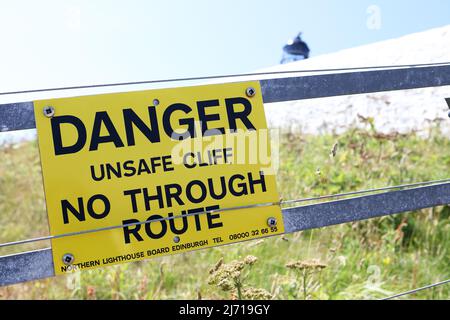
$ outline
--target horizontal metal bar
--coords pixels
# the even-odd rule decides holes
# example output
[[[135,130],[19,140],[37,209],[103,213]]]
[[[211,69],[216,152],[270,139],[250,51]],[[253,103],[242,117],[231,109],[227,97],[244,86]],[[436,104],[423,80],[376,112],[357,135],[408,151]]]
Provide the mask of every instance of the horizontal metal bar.
[[[366,194],[384,191],[390,191],[429,185],[433,185],[446,183],[450,183],[450,179],[443,179],[439,180],[435,180],[391,186],[346,192],[345,193],[331,194],[321,196],[286,200],[282,200],[278,202],[272,202],[222,208],[217,209],[186,214],[185,217],[198,216],[210,213],[216,213],[228,211],[236,211],[258,207],[276,206],[290,205],[314,201],[318,201],[328,199],[337,199],[346,197]],[[125,227],[137,226],[160,221],[168,221],[180,218],[182,216],[171,216],[157,219],[121,224],[107,226],[99,228],[90,229],[53,235],[44,236],[33,238],[29,238],[10,242],[0,243],[0,248],[15,246],[23,244],[55,239],[66,237],[71,237],[86,234],[116,229],[121,229]]]
[[[434,67],[406,68],[398,69],[329,74],[300,77],[294,77],[262,80],[260,81],[263,93],[263,102],[268,103],[316,98],[367,93],[402,90],[450,85],[450,66],[438,66]]]
[[[440,66],[407,68],[358,72],[335,73],[331,74],[270,79],[260,80],[262,91],[263,101],[267,103],[335,96],[399,90],[450,85],[450,65]],[[10,131],[35,128],[35,123],[32,102],[8,104],[0,105],[0,131]]]
[[[443,184],[377,194],[304,206],[289,208],[283,210],[283,219],[286,233],[322,227],[356,221],[382,216],[448,204],[450,203],[450,183]]]
[[[8,285],[27,281],[45,278],[54,276],[54,271],[52,253],[51,249],[45,249],[0,257],[0,286]]]
[[[398,191],[393,191],[372,195],[358,197],[335,201],[283,209],[283,220],[285,228],[285,233],[292,233],[297,231],[322,227],[361,220],[431,207],[448,204],[450,203],[450,182],[445,184],[435,185]],[[42,250],[27,252],[15,255],[0,257],[0,286],[54,276],[51,248]]]
[[[11,131],[18,130],[31,129],[36,127],[33,107],[33,102],[24,102],[18,103],[4,104],[0,105],[0,132]]]
[[[177,82],[179,83],[189,81],[228,79],[232,78],[237,79],[245,77],[250,77],[254,78],[260,76],[298,74],[304,74],[338,72],[345,72],[359,70],[371,70],[382,69],[422,67],[429,66],[450,65],[450,61],[448,62],[425,63],[413,64],[379,65],[375,66],[362,66],[356,67],[334,68],[307,69],[297,70],[287,70],[267,71],[219,75],[203,76],[179,78],[172,78],[124,82],[120,82],[96,84],[72,86],[60,87],[52,87],[22,90],[0,92],[0,96],[25,94],[45,92],[62,91],[110,87],[152,84],[157,84]]]

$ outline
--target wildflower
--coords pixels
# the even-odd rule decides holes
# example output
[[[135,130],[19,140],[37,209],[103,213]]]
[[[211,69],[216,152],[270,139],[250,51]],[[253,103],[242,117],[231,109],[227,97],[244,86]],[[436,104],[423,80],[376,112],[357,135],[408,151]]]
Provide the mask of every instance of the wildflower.
[[[301,285],[304,300],[311,298],[310,292],[315,290],[321,285],[315,278],[315,274],[328,266],[316,259],[311,260],[303,261],[297,261],[286,264],[286,267],[294,270],[297,275],[298,279],[297,280],[299,285]]]
[[[271,294],[267,291],[265,289],[257,288],[245,288],[243,291],[243,297],[244,299],[255,300],[269,300],[273,298],[272,294]]]
[[[231,280],[238,281],[240,277],[242,271],[245,266],[245,263],[241,261],[233,261],[228,264],[223,264],[222,260],[221,258],[214,268],[210,270],[210,276],[208,282],[209,285],[217,284],[220,288],[229,286],[225,284],[225,280],[229,281]]]
[[[240,271],[236,270],[234,272],[233,270],[230,274],[230,277],[234,280],[239,280],[241,273]]]
[[[224,291],[231,291],[229,290],[233,289],[233,285],[231,281],[229,279],[223,278],[225,279],[221,279],[217,285],[218,287]]]
[[[209,273],[212,274],[218,270],[221,266],[223,263],[223,256],[214,266],[213,268],[209,270]]]
[[[257,257],[251,256],[247,256],[243,261],[235,260],[227,264],[223,264],[223,259],[220,259],[213,268],[209,271],[210,275],[208,279],[208,285],[215,285],[219,288],[224,291],[231,291],[231,295],[232,299],[241,299],[244,297],[243,292],[243,283],[247,275],[242,275],[243,269],[247,266],[251,266],[258,260]],[[264,296],[260,291],[259,296],[263,297]],[[253,294],[256,296],[256,293]]]
[[[327,267],[327,265],[320,262],[316,259],[311,259],[313,260],[291,262],[287,264],[286,265],[287,268],[301,270],[319,270],[319,271]]]
[[[248,256],[244,259],[244,263],[249,265],[251,266],[258,260],[257,257],[249,255],[250,256]]]
[[[245,268],[245,263],[242,261],[232,261],[230,264],[230,266],[231,268],[236,270],[239,271],[243,270],[244,266]]]

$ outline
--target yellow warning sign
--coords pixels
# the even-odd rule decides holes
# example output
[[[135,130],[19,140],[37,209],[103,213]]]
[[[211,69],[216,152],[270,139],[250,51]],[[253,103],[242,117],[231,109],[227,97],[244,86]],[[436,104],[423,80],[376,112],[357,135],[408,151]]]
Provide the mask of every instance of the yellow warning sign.
[[[259,82],[225,84],[141,91],[35,101],[34,105],[50,230],[52,236],[68,235],[52,239],[52,249],[56,274],[171,254],[282,233],[283,228],[275,177],[271,162],[270,140],[267,128]]]

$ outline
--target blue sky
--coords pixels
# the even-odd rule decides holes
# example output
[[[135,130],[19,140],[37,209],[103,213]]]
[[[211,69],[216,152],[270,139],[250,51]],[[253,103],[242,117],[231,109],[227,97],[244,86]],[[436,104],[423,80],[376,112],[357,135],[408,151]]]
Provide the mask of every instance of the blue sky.
[[[44,87],[209,75],[247,72],[277,64],[280,60],[282,47],[288,39],[303,30],[304,39],[309,45],[313,56],[450,24],[450,1],[442,0],[415,1],[399,0],[370,1],[360,0],[261,1],[249,0],[218,0],[112,1],[81,0],[55,1],[42,0],[36,1],[0,0],[0,91],[19,90]]]

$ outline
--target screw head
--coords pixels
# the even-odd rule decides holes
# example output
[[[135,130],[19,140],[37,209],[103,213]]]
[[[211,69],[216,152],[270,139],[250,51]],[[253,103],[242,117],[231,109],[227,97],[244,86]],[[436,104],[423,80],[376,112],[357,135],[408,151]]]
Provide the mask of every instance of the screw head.
[[[248,87],[246,90],[246,95],[249,97],[253,97],[256,93],[256,92],[255,88],[251,87]]]
[[[71,265],[73,263],[75,259],[73,255],[69,253],[67,253],[63,255],[62,260],[65,265]]]
[[[156,99],[156,97],[153,101],[153,105],[156,106],[158,106],[160,103],[159,99]]]
[[[173,240],[175,243],[179,243],[180,241],[180,237],[179,236],[175,236]]]
[[[269,227],[273,227],[277,225],[277,221],[276,218],[272,217],[271,217],[267,219],[267,224]]]
[[[50,106],[45,106],[43,109],[43,114],[48,118],[52,118],[54,116],[55,112],[55,111],[54,107]]]

